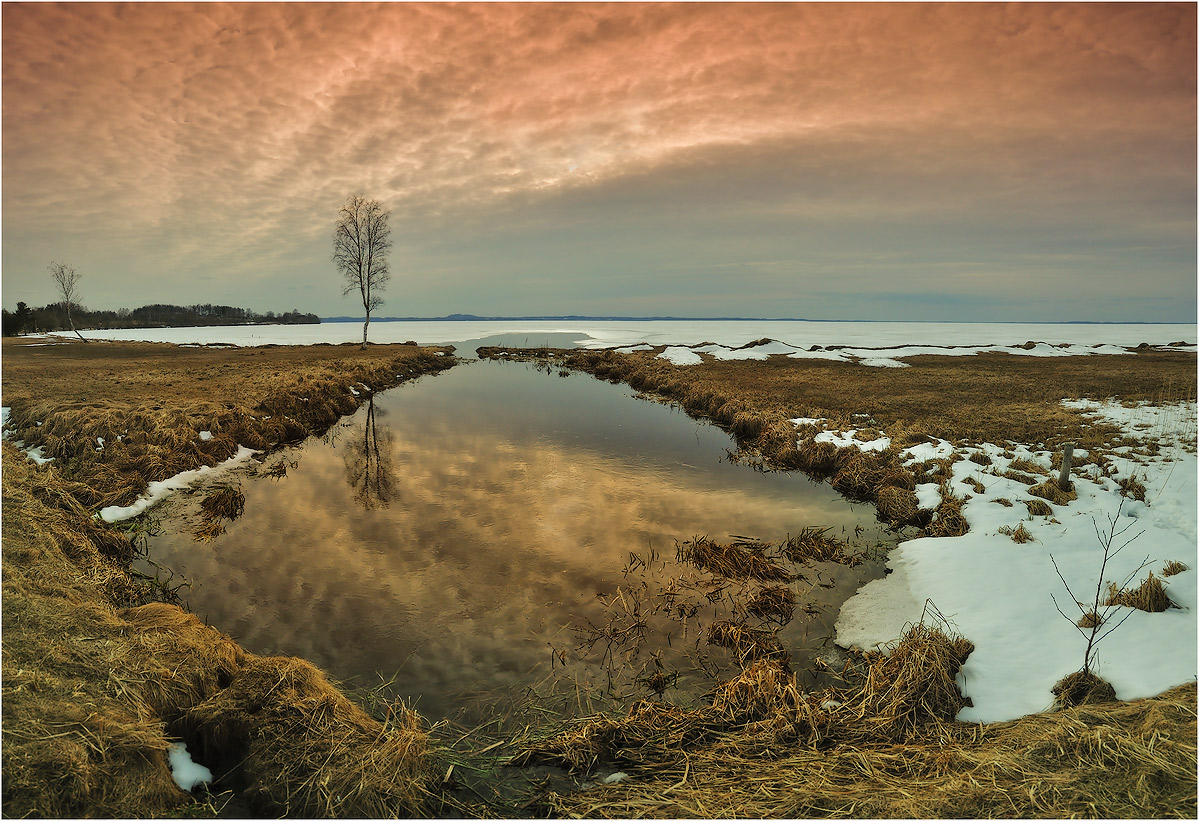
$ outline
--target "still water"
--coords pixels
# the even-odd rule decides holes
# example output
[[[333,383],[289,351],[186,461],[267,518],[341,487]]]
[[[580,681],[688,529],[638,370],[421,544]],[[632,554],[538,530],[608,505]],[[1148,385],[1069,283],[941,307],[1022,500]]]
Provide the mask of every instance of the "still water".
[[[409,699],[430,719],[454,714],[469,693],[502,691],[539,680],[563,659],[597,677],[596,662],[577,647],[576,625],[603,623],[602,598],[642,580],[624,574],[631,553],[661,555],[668,576],[676,542],[704,535],[723,541],[732,534],[777,540],[813,524],[869,542],[879,536],[871,506],[852,506],[829,488],[798,475],[760,472],[729,460],[730,437],[715,426],[694,421],[677,409],[636,398],[633,390],[578,374],[545,373],[521,363],[472,361],[380,394],[324,437],[267,457],[266,465],[286,468],[286,476],[244,478],[245,512],[212,542],[197,542],[183,525],[160,535],[150,545],[150,558],[190,580],[185,596],[191,610],[256,653],[299,655],[346,683],[364,685],[392,679],[391,692]],[[806,573],[796,592],[828,594],[812,580],[835,585],[839,602],[859,583],[882,573],[877,563],[851,570],[837,566]],[[783,634],[784,645],[817,647],[829,635],[836,608],[825,606],[820,613],[799,618]]]

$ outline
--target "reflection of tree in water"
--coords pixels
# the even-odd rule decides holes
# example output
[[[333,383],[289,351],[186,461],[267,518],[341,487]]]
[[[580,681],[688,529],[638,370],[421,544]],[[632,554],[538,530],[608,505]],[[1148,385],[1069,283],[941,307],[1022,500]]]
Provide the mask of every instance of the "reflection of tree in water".
[[[395,477],[392,461],[392,447],[393,435],[390,430],[377,424],[376,417],[385,414],[382,410],[376,410],[372,396],[368,399],[363,427],[351,429],[344,443],[343,455],[347,480],[353,490],[356,501],[366,510],[388,506],[395,493]]]

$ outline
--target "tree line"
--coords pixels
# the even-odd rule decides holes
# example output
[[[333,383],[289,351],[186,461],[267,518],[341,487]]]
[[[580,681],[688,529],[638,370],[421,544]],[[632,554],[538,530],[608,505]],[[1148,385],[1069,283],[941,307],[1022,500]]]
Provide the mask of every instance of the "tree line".
[[[207,304],[180,306],[165,304],[148,305],[133,309],[103,310],[92,311],[76,303],[68,303],[64,301],[49,304],[39,308],[32,308],[23,302],[18,302],[15,311],[3,310],[3,336],[72,330],[72,327],[82,329],[110,329],[272,324],[317,324],[321,321],[317,315],[293,310],[277,314],[271,310],[262,315],[249,309],[231,306]]]
[[[269,311],[260,315],[248,309],[210,304],[183,306],[157,304],[113,311],[90,311],[78,302],[78,285],[81,275],[73,265],[53,261],[48,268],[61,299],[38,309],[19,301],[15,312],[2,311],[2,332],[4,336],[69,330],[86,343],[79,329],[149,328],[261,324],[317,324],[321,321],[317,315],[294,310],[280,314]],[[378,201],[353,194],[340,209],[334,229],[332,259],[344,280],[343,297],[356,292],[361,300],[365,313],[361,348],[366,349],[371,312],[383,304],[380,294],[390,278],[388,253],[392,246],[389,222],[390,212]]]

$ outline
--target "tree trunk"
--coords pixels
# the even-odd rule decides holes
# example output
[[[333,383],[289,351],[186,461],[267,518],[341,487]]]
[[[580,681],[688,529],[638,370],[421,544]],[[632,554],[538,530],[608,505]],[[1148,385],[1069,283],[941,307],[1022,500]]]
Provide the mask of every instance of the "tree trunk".
[[[69,325],[72,332],[76,333],[80,340],[85,342],[89,341],[81,335],[74,326],[70,311],[69,302],[66,308],[66,312]]]
[[[363,329],[363,338],[361,346],[361,349],[364,350],[367,348],[367,333],[370,320],[369,311],[367,311],[365,318]]]

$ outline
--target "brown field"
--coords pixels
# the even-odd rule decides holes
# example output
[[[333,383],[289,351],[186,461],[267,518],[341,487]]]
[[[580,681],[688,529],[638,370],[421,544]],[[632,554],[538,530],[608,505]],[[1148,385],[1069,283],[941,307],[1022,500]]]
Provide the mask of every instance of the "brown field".
[[[775,356],[764,361],[742,360],[719,361],[703,353],[703,365],[679,366],[655,357],[663,348],[623,355],[600,351],[528,350],[520,352],[531,357],[551,357],[567,366],[628,383],[637,389],[660,394],[719,422],[752,434],[772,418],[828,418],[831,427],[909,430],[955,441],[1016,442],[1050,447],[1064,440],[1083,441],[1094,437],[1079,415],[1060,407],[1059,400],[1084,398],[1161,402],[1196,398],[1196,356],[1192,353],[1143,350],[1124,356],[1106,355],[1042,358],[995,353],[961,357],[919,356],[906,359],[907,368],[870,367],[825,360],[804,360]]]
[[[91,514],[106,504],[128,503],[152,480],[224,459],[241,444],[268,449],[321,431],[375,390],[452,365],[453,358],[407,345],[231,349],[121,343],[33,345],[3,342],[3,405],[11,407],[12,436],[43,447],[56,461],[37,469],[7,443],[3,451],[3,812],[9,816],[135,816],[239,814],[379,817],[447,813],[605,817],[1000,816],[1195,817],[1195,685],[1185,685],[1153,699],[1084,705],[984,727],[953,722],[960,701],[952,677],[970,643],[927,628],[911,632],[889,656],[866,654],[857,661],[850,688],[836,696],[804,692],[779,658],[747,655],[744,672],[716,688],[708,706],[687,710],[640,701],[623,716],[598,716],[541,737],[514,731],[487,765],[514,759],[564,764],[583,781],[594,764],[628,773],[628,780],[579,792],[536,789],[503,801],[453,789],[447,762],[471,765],[458,750],[437,747],[419,718],[400,704],[355,704],[302,659],[258,658],[170,603],[162,590],[128,572],[136,527],[110,528]],[[715,362],[681,368],[647,354],[530,350],[526,355],[620,381],[726,426],[744,447],[777,465],[825,475],[843,492],[901,512],[915,479],[887,453],[850,458],[819,448],[797,449],[791,417],[813,416],[913,443],[923,437],[1054,445],[1076,440],[1100,459],[1119,433],[1059,407],[1062,398],[1170,401],[1194,397],[1196,357],[1182,352],[1043,359],[998,355],[915,358],[907,369],[882,369],[822,361]],[[222,777],[215,794],[191,797],[174,787],[164,760],[168,739],[180,738]],[[930,526],[953,529],[955,519],[944,510]],[[218,512],[233,515],[236,498]]]
[[[3,351],[3,403],[11,409],[8,427],[13,438],[42,448],[62,472],[80,485],[74,489],[85,506],[95,508],[132,502],[149,483],[203,465],[213,465],[235,454],[239,445],[265,450],[324,431],[337,419],[357,408],[369,390],[382,390],[423,373],[434,373],[454,364],[450,349],[399,345],[370,346],[365,352],[353,344],[334,346],[235,348],[179,347],[165,344],[93,342],[40,345],[5,339]],[[200,431],[210,431],[212,438],[200,440]]]

